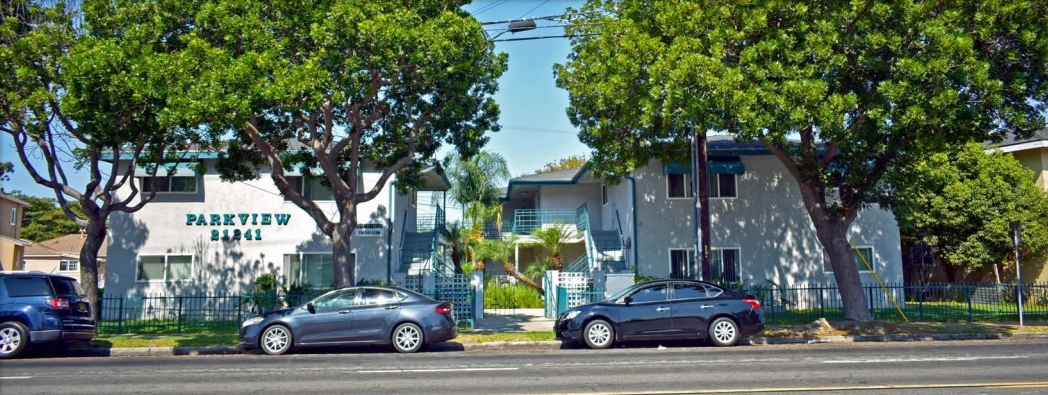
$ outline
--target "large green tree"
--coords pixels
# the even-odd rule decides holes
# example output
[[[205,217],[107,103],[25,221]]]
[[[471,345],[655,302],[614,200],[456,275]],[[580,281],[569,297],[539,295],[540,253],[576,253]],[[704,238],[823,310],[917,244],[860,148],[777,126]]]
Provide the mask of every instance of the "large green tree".
[[[61,2],[19,0],[6,2],[0,7],[0,109],[0,130],[11,135],[22,166],[36,183],[51,189],[64,213],[86,232],[86,241],[80,253],[81,280],[89,299],[98,306],[97,255],[105,236],[108,216],[116,212],[136,212],[152,199],[156,192],[146,192],[135,180],[137,164],[147,169],[144,175],[156,175],[162,166],[180,160],[174,153],[183,151],[191,144],[203,149],[208,144],[193,126],[194,113],[182,110],[182,94],[205,62],[185,56],[186,43],[172,38],[172,32],[188,22],[178,20],[178,8],[162,8],[151,2],[87,0],[74,6]],[[82,172],[88,179],[85,185],[72,185],[72,172]],[[99,309],[92,311],[97,321]],[[78,205],[83,213],[73,210]]]
[[[954,152],[934,154],[912,166],[892,170],[887,178],[893,186],[892,210],[897,218],[904,239],[916,240],[923,239],[933,250],[936,257],[950,267],[970,272],[999,265],[1007,267],[1014,263],[1014,247],[1009,223],[1017,220],[1022,222],[1022,256],[1043,255],[1048,248],[1048,194],[1036,184],[1032,171],[1009,155],[997,151],[988,153],[981,143],[968,143]]]
[[[12,191],[10,195],[31,205],[24,210],[22,220],[21,237],[25,239],[39,242],[78,232],[81,228],[71,219],[66,215],[64,209],[60,206],[55,198],[40,197],[26,195],[18,191]],[[70,210],[78,217],[83,218],[84,214],[77,203],[70,201],[69,206]]]
[[[624,175],[652,159],[687,160],[692,135],[715,131],[729,132],[742,141],[760,140],[798,182],[805,209],[830,260],[847,319],[866,321],[871,319],[847,232],[856,215],[877,193],[879,183],[890,166],[906,166],[951,142],[996,139],[1010,132],[1024,137],[1042,126],[1048,87],[1048,8],[1044,0],[927,2],[923,1],[805,1],[773,0],[750,2],[647,0],[589,0],[581,10],[582,15],[567,28],[574,49],[566,63],[554,66],[558,85],[569,92],[569,118],[580,130],[580,139],[592,148],[593,173],[608,178]],[[827,200],[828,190],[839,190],[840,199]]]
[[[462,244],[461,250],[465,252],[461,257],[474,263],[474,267],[483,268],[483,262],[473,262],[475,257],[472,253],[485,236],[484,232],[486,224],[491,220],[495,223],[496,233],[501,234],[502,214],[502,206],[499,200],[499,187],[504,186],[510,176],[507,163],[500,154],[488,150],[484,150],[468,158],[453,152],[443,159],[443,164],[452,186],[451,193],[452,198],[463,210],[463,220],[458,230],[462,237],[454,239]]]
[[[186,96],[208,114],[209,129],[231,131],[238,137],[223,154],[219,169],[225,180],[257,179],[260,169],[270,169],[270,178],[285,197],[305,212],[332,242],[334,286],[354,285],[350,242],[358,220],[357,205],[374,199],[394,175],[401,193],[418,184],[422,170],[432,165],[434,154],[446,143],[467,157],[473,155],[487,142],[487,131],[497,131],[498,108],[492,97],[506,65],[506,56],[495,53],[493,43],[486,40],[480,23],[461,8],[467,1],[331,0],[282,1],[220,0],[192,2],[194,24],[181,33],[210,69],[198,75],[198,83]],[[294,168],[317,178],[332,191],[336,213],[332,214],[295,188],[285,173]],[[374,187],[360,188],[362,166],[373,166],[381,173]],[[157,0],[164,3],[183,4],[180,0]]]
[[[576,169],[583,167],[587,162],[588,160],[585,155],[573,155],[559,159],[555,161],[548,162],[541,168],[535,171],[536,174],[546,173],[565,170]]]

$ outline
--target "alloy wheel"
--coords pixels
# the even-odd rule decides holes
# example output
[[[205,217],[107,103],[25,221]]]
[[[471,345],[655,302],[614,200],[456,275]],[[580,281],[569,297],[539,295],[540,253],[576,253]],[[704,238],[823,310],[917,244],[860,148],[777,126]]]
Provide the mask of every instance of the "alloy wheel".
[[[611,329],[607,323],[601,321],[599,322],[595,322],[587,327],[586,335],[589,345],[595,348],[604,348],[610,345],[612,336]]]
[[[20,332],[15,328],[11,327],[7,327],[0,330],[0,353],[5,355],[13,353],[18,349],[22,342],[22,337]]]
[[[285,327],[278,325],[266,329],[262,337],[262,349],[268,354],[277,355],[285,353],[290,348],[291,338],[291,334]]]
[[[712,342],[719,346],[732,346],[738,341],[739,335],[739,331],[737,325],[730,319],[722,317],[715,320],[711,326],[710,334]]]
[[[393,337],[393,343],[398,352],[414,352],[421,348],[423,335],[420,328],[416,325],[408,323],[398,326]]]

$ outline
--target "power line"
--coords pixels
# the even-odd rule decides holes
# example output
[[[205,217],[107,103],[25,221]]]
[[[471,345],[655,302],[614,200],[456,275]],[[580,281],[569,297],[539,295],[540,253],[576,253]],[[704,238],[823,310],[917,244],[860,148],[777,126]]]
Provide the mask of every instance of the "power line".
[[[478,15],[485,12],[489,11],[508,2],[510,0],[503,0],[499,1],[497,0],[492,3],[486,6],[482,7],[478,10],[473,13],[474,16]]]
[[[559,38],[587,37],[592,36],[596,36],[596,34],[581,34],[577,35],[570,35],[548,36],[543,36],[522,38],[518,38],[498,39],[491,40],[491,42],[498,42],[521,41],[525,41],[546,39]]]
[[[541,3],[537,6],[530,10],[524,13],[520,18],[524,18],[526,16],[530,13],[533,12],[544,5],[549,2],[549,0],[545,0],[545,1]]]

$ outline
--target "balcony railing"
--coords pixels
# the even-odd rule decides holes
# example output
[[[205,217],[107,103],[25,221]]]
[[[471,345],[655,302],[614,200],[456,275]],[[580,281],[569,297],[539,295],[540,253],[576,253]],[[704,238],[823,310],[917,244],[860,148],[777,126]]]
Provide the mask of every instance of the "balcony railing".
[[[561,224],[575,224],[577,220],[575,209],[518,209],[514,211],[512,231],[514,234],[523,235],[530,234],[533,230],[541,228],[546,225]]]

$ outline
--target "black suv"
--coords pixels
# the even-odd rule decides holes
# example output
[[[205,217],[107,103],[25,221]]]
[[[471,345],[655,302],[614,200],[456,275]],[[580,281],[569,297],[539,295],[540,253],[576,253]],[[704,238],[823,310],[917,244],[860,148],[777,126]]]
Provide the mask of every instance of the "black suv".
[[[92,318],[92,306],[77,281],[72,278],[40,272],[0,272],[0,359],[14,358],[23,353],[30,344],[35,345],[51,344],[62,345],[72,342],[92,340],[96,334],[96,325]]]

